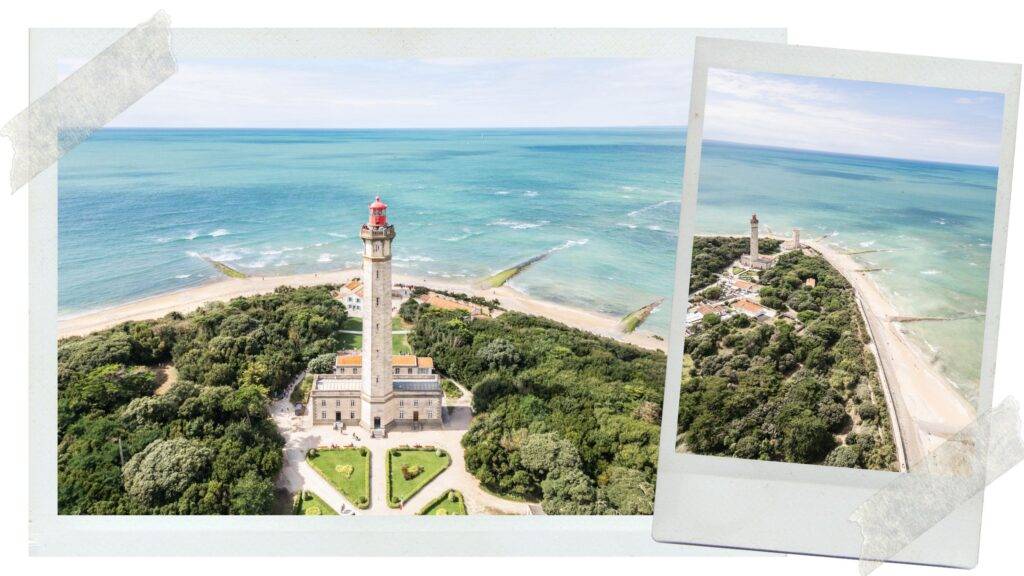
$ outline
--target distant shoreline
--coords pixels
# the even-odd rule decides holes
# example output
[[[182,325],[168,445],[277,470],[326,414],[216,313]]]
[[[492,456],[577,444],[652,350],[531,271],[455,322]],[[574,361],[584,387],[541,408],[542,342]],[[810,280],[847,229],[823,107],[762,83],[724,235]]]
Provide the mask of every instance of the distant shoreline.
[[[242,278],[223,278],[197,286],[172,291],[105,308],[80,313],[58,319],[58,338],[80,336],[108,328],[127,321],[144,320],[160,318],[171,312],[189,313],[210,302],[230,300],[234,298],[270,293],[279,286],[299,287],[326,284],[342,284],[362,273],[359,267],[320,273],[309,273],[281,276],[250,276]],[[392,279],[396,284],[419,285],[431,289],[460,292],[489,299],[497,299],[505,309],[548,318],[572,327],[648,349],[667,351],[667,340],[658,338],[649,331],[639,330],[625,335],[619,328],[621,319],[597,312],[533,298],[507,285],[491,288],[478,287],[469,282],[461,282],[399,274],[395,274]]]

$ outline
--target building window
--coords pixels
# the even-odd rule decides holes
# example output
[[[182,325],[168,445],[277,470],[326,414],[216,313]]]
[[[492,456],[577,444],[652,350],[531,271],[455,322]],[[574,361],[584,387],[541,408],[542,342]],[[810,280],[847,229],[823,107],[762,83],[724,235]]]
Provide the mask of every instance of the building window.
[[[413,405],[414,407],[418,407],[419,403],[418,404],[418,399],[414,399],[413,401]]]
[[[429,399],[427,401],[427,406],[432,406],[432,401],[433,400]]]
[[[341,403],[339,398],[337,401],[336,399],[336,407],[340,407]]]
[[[427,414],[427,418],[429,419],[433,419],[433,414],[432,410],[428,410]]]
[[[355,419],[355,414],[354,412],[350,412],[350,419]]]
[[[321,411],[321,419],[326,419],[326,412]]]
[[[404,406],[404,400],[401,400],[400,398],[399,402],[399,406]]]
[[[324,407],[326,406],[326,400],[321,399],[321,406]]]
[[[355,401],[354,399],[350,399],[350,407],[354,407],[355,405]]]
[[[404,411],[400,411],[399,414],[398,418],[400,419],[404,419],[405,418],[404,413]]]
[[[412,374],[413,373],[413,369],[412,368],[408,368],[407,371],[408,374]]]

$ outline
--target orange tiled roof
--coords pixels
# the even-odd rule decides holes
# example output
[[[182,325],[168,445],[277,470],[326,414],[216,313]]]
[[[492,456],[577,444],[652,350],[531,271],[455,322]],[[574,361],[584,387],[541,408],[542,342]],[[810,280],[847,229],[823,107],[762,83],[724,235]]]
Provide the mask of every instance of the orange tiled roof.
[[[433,293],[429,293],[423,298],[423,302],[437,308],[451,310],[457,309],[473,312],[480,310],[478,306],[465,303],[439,296]]]
[[[362,287],[361,279],[357,278],[353,278],[342,287],[350,291],[353,291]]]
[[[361,354],[339,354],[336,359],[336,366],[361,366]]]
[[[411,355],[396,355],[392,357],[392,366],[409,367],[433,368],[434,364],[431,357],[419,357]],[[361,354],[338,354],[336,361],[336,366],[362,366],[362,358]]]
[[[732,303],[732,307],[756,314],[769,313],[769,309],[759,304],[746,299],[742,299]]]

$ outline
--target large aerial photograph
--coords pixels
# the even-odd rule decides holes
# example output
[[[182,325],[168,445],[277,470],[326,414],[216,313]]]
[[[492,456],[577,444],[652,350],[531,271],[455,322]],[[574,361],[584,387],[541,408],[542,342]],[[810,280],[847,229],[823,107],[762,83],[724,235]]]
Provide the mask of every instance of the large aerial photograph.
[[[691,62],[649,59],[534,59],[403,60],[181,60],[176,74],[58,162],[58,509],[60,514],[547,515],[640,515],[652,513],[682,178]]]
[[[729,70],[711,68],[709,74],[687,314],[685,322],[685,350],[676,450],[686,453],[890,471],[913,470],[929,452],[974,420],[981,369],[1003,108],[1002,95],[940,88]]]

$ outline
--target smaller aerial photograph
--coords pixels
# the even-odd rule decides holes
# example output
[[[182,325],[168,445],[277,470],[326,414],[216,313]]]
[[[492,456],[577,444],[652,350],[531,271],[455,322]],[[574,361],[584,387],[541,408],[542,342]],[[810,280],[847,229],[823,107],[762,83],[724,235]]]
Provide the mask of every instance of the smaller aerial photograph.
[[[685,320],[685,350],[676,450],[686,453],[890,471],[909,471],[936,447],[973,420],[980,377],[1004,98],[1000,94],[826,78],[714,69],[709,70],[688,311]]]

